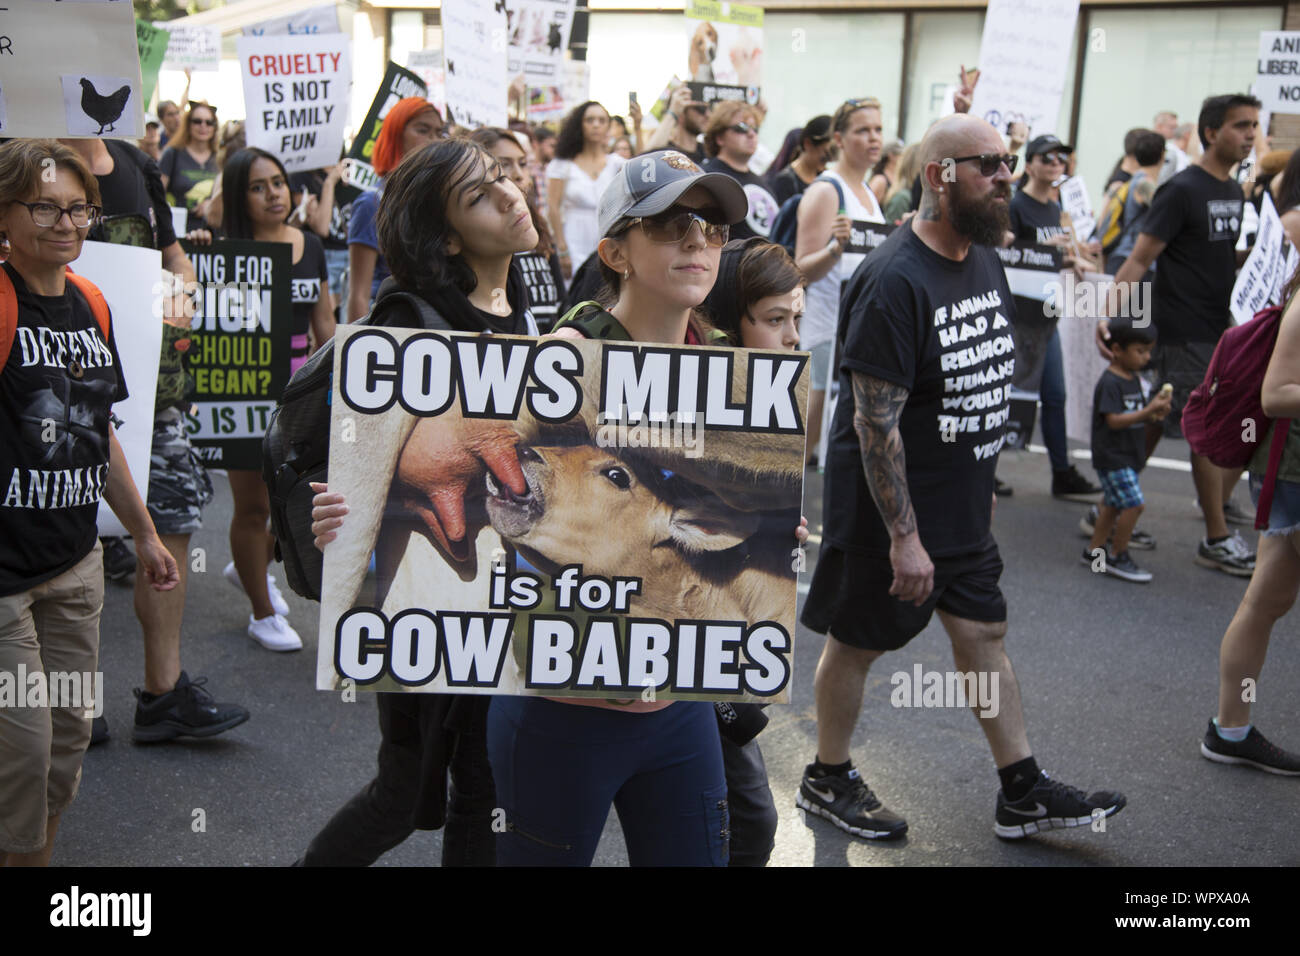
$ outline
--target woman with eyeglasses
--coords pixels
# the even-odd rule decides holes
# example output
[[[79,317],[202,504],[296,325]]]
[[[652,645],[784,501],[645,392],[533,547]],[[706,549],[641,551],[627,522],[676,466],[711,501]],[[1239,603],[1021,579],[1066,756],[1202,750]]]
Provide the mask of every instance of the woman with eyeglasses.
[[[381,283],[390,273],[379,248],[376,226],[377,210],[384,190],[384,180],[406,155],[445,137],[445,128],[442,116],[427,100],[416,96],[399,100],[385,116],[372,158],[372,165],[380,180],[378,188],[366,190],[352,202],[348,230],[349,271],[347,320],[351,322],[366,315]]]
[[[799,133],[793,157],[783,166],[774,161],[775,173],[770,170],[767,176],[771,191],[779,205],[783,205],[791,196],[803,193],[809,184],[824,171],[834,152],[831,133],[831,118],[828,114],[812,118]]]
[[[748,203],[748,211],[743,221],[732,225],[731,235],[735,238],[768,237],[780,206],[764,179],[750,170],[749,164],[758,148],[758,135],[761,118],[757,108],[741,101],[728,101],[717,105],[712,111],[704,136],[704,150],[710,158],[702,164],[705,171],[727,175],[742,186]]]
[[[866,253],[846,250],[854,221],[884,223],[884,217],[867,180],[883,148],[883,122],[880,102],[872,98],[848,100],[837,109],[831,120],[832,140],[840,158],[823,173],[823,180],[808,187],[798,209],[795,261],[808,281],[806,309],[801,329],[801,348],[811,353],[811,390],[809,395],[807,452],[809,465],[816,461],[821,437],[823,410],[828,383],[838,372],[831,367],[838,317],[841,284],[850,277]]]
[[[210,197],[219,171],[216,155],[217,133],[217,115],[214,107],[202,102],[191,104],[182,124],[163,152],[159,165],[172,205],[183,206],[188,210],[187,231],[209,228],[200,212],[199,204]]]
[[[115,344],[115,324],[98,289],[68,272],[101,208],[96,176],[74,151],[51,140],[17,139],[0,145],[0,229],[10,248],[0,281],[6,314],[0,349],[0,488],[0,674],[79,674],[88,681],[97,670],[100,616],[103,602],[102,552],[96,526],[99,501],[107,501],[134,539],[139,565],[154,590],[175,589],[179,570],[160,539],[134,483],[112,424],[112,405],[126,398],[126,385]],[[64,683],[50,680],[39,706],[0,708],[0,866],[47,865],[61,815],[77,794],[83,757],[91,737],[93,694],[84,689],[76,700],[49,697]]]
[[[579,105],[567,116],[556,139],[553,158],[547,167],[547,205],[551,228],[556,241],[564,280],[570,280],[575,272],[595,251],[600,235],[597,223],[597,207],[599,198],[626,161],[624,157],[608,151],[609,114],[600,103],[589,101]]]

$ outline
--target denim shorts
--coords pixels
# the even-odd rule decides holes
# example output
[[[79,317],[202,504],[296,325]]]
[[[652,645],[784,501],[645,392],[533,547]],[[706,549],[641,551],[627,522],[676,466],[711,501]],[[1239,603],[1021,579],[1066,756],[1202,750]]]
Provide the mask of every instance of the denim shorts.
[[[1276,482],[1267,527],[1260,532],[1265,536],[1286,536],[1300,529],[1300,483],[1278,478]],[[1252,473],[1249,477],[1249,487],[1252,501],[1257,507],[1263,484],[1263,477]]]

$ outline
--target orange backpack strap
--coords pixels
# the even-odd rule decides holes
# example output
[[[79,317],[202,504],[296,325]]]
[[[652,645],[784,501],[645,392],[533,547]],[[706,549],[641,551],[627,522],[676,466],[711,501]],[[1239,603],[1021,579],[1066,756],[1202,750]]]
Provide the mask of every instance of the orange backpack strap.
[[[15,288],[6,270],[0,266],[0,371],[7,363],[16,333],[18,311]]]
[[[110,326],[110,310],[105,298],[100,290],[87,278],[74,274],[70,268],[66,273],[66,278],[76,286],[89,305],[107,344]]]

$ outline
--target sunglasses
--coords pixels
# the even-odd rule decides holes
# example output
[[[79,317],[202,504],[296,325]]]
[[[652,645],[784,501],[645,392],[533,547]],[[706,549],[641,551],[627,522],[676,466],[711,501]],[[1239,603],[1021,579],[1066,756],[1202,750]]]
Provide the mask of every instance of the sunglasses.
[[[727,128],[731,131],[743,135],[751,133],[757,133],[758,130],[744,122],[740,122]]]
[[[692,212],[665,213],[654,217],[636,218],[628,221],[629,227],[638,224],[647,239],[655,243],[668,244],[680,242],[687,237],[693,224],[698,223],[707,245],[721,247],[727,243],[729,236],[729,225],[710,222],[702,215]]]
[[[1064,165],[1068,164],[1069,155],[1065,153],[1053,152],[1038,154],[1043,163],[1056,163]]]
[[[217,125],[216,120],[196,117],[192,117],[190,120],[190,125],[199,125],[215,127]]]
[[[994,176],[1001,165],[1006,164],[1009,174],[1014,174],[1019,158],[1016,154],[1001,154],[987,153],[976,155],[954,158],[953,162],[958,163],[970,161],[978,161],[980,174],[986,177]]]

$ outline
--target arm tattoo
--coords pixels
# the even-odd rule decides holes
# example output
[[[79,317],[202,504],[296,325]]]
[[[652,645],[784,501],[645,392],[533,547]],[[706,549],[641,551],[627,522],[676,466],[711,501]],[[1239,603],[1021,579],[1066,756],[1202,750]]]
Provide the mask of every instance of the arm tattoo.
[[[854,371],[852,377],[854,404],[854,428],[858,434],[866,480],[886,527],[892,535],[908,535],[918,530],[907,483],[904,449],[898,424],[910,392],[903,387]]]

